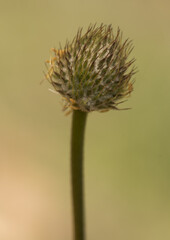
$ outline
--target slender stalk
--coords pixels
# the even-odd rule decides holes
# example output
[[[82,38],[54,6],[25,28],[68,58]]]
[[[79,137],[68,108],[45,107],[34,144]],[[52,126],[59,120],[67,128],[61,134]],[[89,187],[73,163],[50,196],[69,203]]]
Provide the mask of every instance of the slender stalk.
[[[73,209],[74,231],[74,240],[85,240],[85,236],[84,217],[84,203],[83,192],[84,194],[83,185],[83,156],[84,136],[85,128],[87,113],[78,110],[74,110],[73,113],[72,126],[71,147],[71,168],[72,190],[72,197]]]

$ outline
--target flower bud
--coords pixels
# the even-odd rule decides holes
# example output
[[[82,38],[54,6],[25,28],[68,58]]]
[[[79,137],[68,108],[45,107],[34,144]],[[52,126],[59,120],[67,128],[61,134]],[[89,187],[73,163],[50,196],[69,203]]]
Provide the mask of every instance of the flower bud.
[[[67,42],[63,49],[52,49],[52,55],[48,63],[48,72],[46,75],[47,78],[53,86],[56,92],[60,93],[63,97],[65,103],[64,110],[69,108],[72,110],[80,110],[85,112],[98,111],[107,111],[111,109],[118,109],[117,105],[132,92],[133,88],[132,76],[134,75],[135,71],[133,64],[135,60],[133,59],[128,62],[128,57],[133,48],[131,41],[128,40],[122,41],[122,34],[118,28],[116,35],[114,35],[111,25],[102,25],[101,26],[91,25],[85,34],[82,34],[82,29],[79,29],[75,37],[71,43]]]

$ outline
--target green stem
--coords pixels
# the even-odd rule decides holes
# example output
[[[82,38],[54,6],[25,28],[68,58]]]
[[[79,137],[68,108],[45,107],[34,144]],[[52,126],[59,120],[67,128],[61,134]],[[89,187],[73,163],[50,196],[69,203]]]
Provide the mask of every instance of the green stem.
[[[83,187],[83,156],[84,136],[85,128],[87,113],[78,110],[74,110],[73,112],[72,127],[71,148],[71,168],[72,190],[73,211],[74,227],[74,240],[85,240],[85,236],[84,217],[84,203],[83,192],[84,194]]]

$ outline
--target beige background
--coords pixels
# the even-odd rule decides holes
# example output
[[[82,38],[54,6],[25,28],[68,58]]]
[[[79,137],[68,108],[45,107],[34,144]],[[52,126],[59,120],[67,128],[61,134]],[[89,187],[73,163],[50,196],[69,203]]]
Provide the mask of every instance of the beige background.
[[[123,30],[125,38],[129,37],[134,40],[135,49],[132,54],[137,60],[136,64],[139,72],[136,76],[135,90],[127,103],[122,106],[132,107],[131,111],[113,111],[105,114],[95,113],[89,114],[86,134],[85,161],[87,236],[89,240],[137,240],[170,240],[170,143],[169,139],[170,131],[170,112],[169,108],[170,98],[170,69],[169,65],[170,53],[170,33],[169,29],[170,17],[170,2],[166,0],[151,0],[147,1],[131,0],[123,1],[115,0],[88,0],[84,1],[72,0],[34,0],[26,1],[0,0],[0,107],[1,111],[0,124],[0,240],[69,240],[72,236],[71,219],[69,151],[71,115],[66,118],[61,110],[61,98],[48,90],[49,84],[45,81],[40,84],[43,79],[44,63],[49,57],[49,49],[65,43],[66,39],[72,40],[79,26],[87,27],[91,23],[101,23],[112,24],[115,29],[119,26]]]

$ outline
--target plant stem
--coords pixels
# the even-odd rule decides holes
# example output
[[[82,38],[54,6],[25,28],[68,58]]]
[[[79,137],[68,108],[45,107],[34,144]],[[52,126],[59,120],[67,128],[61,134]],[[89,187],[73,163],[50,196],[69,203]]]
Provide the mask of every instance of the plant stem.
[[[83,187],[83,156],[84,136],[85,128],[87,113],[78,110],[74,110],[73,113],[72,126],[71,147],[71,168],[72,190],[72,201],[73,205],[74,235],[74,240],[85,240],[85,236],[84,217],[84,203],[83,192],[84,194]]]

